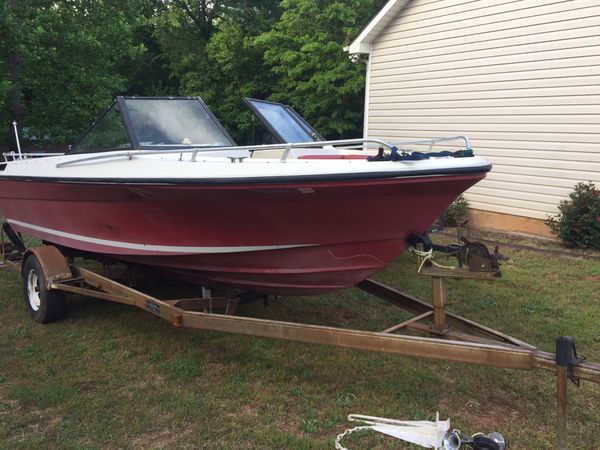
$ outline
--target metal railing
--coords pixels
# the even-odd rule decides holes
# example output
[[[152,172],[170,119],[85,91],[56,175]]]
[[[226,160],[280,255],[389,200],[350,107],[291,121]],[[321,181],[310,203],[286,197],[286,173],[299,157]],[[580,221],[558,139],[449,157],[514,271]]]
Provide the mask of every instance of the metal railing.
[[[420,139],[393,143],[394,146],[399,147],[407,145],[429,144],[429,152],[433,149],[434,145],[440,142],[445,142],[459,140],[463,140],[466,150],[472,150],[469,138],[463,135],[456,135],[458,136],[424,139]]]
[[[10,162],[14,161],[35,158],[40,158],[52,156],[60,156],[65,154],[62,152],[59,153],[55,152],[25,152],[19,153],[14,151],[2,153],[3,159],[4,157],[4,162]]]
[[[241,146],[228,146],[218,147],[212,146],[184,149],[162,150],[133,150],[109,152],[98,155],[86,156],[68,161],[64,161],[56,164],[57,168],[83,163],[118,158],[126,158],[130,160],[137,156],[179,154],[182,161],[184,154],[191,154],[190,161],[195,162],[199,153],[234,151],[246,150],[252,153],[259,151],[278,150],[284,150],[279,161],[285,163],[293,149],[302,148],[319,148],[343,146],[348,149],[357,149],[364,150],[374,146],[386,148],[390,151],[400,146],[413,145],[429,145],[430,150],[438,143],[459,140],[463,141],[466,149],[471,149],[469,139],[465,136],[435,138],[410,140],[391,143],[375,138],[367,138],[295,143]],[[47,156],[64,155],[60,154],[43,154]]]

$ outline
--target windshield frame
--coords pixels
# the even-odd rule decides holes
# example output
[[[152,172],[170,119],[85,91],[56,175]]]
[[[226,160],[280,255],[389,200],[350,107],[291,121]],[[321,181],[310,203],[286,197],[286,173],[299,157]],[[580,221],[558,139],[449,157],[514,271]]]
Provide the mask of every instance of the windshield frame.
[[[198,96],[118,96],[99,116],[86,130],[69,149],[68,153],[89,153],[87,152],[76,152],[77,147],[97,125],[113,107],[117,106],[122,121],[130,141],[132,150],[162,150],[179,149],[220,147],[237,146],[235,141],[223,126],[203,100]],[[130,116],[126,100],[146,101],[159,100],[195,100],[199,102],[202,107],[217,126],[229,143],[221,145],[158,145],[146,146],[141,144]],[[118,149],[107,148],[106,152],[114,151]]]
[[[118,113],[127,134],[132,149],[136,149],[133,144],[133,136],[123,117],[122,105],[118,104],[117,98],[111,102],[111,104],[106,107],[92,123],[80,136],[74,143],[69,145],[65,154],[80,154],[95,153],[99,151],[91,151],[93,150],[78,152],[77,148],[82,141],[92,132],[93,132],[109,112],[116,106],[118,109]],[[107,149],[102,151],[118,151],[124,149],[114,148],[105,148]]]
[[[279,106],[288,114],[289,118],[297,124],[310,138],[314,142],[324,141],[325,139],[298,113],[290,106],[281,103],[246,97],[245,96],[244,101],[247,106],[262,123],[266,126],[269,131],[278,142],[276,143],[288,143],[284,136],[280,133],[266,116],[256,107],[256,103],[261,103],[274,106]]]

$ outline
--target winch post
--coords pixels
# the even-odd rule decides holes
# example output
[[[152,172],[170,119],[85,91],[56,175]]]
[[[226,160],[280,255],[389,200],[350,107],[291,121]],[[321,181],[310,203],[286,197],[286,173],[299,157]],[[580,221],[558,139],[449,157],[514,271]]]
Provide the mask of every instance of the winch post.
[[[442,277],[435,276],[431,277],[432,285],[432,303],[434,308],[433,323],[434,329],[439,332],[443,332],[446,327],[446,313],[445,309],[448,297],[448,286],[447,279]]]

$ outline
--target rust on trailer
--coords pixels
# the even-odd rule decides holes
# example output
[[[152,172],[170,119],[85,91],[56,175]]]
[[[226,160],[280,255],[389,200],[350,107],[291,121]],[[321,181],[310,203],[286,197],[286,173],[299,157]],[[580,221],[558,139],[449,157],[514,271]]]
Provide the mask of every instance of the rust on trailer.
[[[392,333],[401,329],[405,327],[407,327],[414,323],[426,318],[433,314],[432,310],[424,313],[407,320],[398,324],[388,328],[382,331],[382,333]]]
[[[429,325],[414,323],[419,320],[430,318],[434,315],[434,306],[420,300],[415,299],[372,280],[365,280],[358,286],[368,292],[377,292],[393,303],[407,304],[411,310],[425,310],[419,316],[399,324],[438,337],[427,337],[393,334],[404,326],[395,326],[381,332],[375,332],[280,321],[201,312],[208,305],[206,298],[171,300],[161,300],[109,279],[86,269],[79,269],[79,274],[89,286],[85,288],[73,286],[67,282],[53,283],[52,288],[106,300],[137,306],[166,320],[175,326],[289,340],[388,353],[446,360],[505,368],[526,370],[541,369],[555,372],[556,366],[554,354],[539,351],[533,346],[453,314],[446,312],[447,325],[460,325],[460,330],[446,328],[441,332]],[[572,368],[574,377],[600,383],[600,365],[583,363]],[[224,300],[216,300],[219,306],[224,306]],[[475,336],[467,334],[470,329]]]
[[[568,386],[567,367],[557,366],[557,413],[556,436],[556,450],[567,450],[567,414],[568,392]]]
[[[445,310],[445,316],[446,328],[444,332],[438,332],[428,327],[424,328],[418,326],[421,324],[408,324],[409,328],[417,328],[421,331],[425,331],[439,336],[450,335],[460,332],[474,342],[489,341],[502,342],[507,344],[514,345],[524,348],[535,349],[535,347],[522,341],[465,318],[449,312]],[[367,279],[357,285],[358,288],[405,310],[414,314],[423,314],[427,312],[433,313],[434,309],[433,305],[371,279]]]
[[[436,331],[443,332],[446,328],[446,309],[448,294],[448,288],[446,279],[439,276],[431,276],[432,286],[433,319],[433,326]]]
[[[225,315],[233,315],[237,309],[239,302],[239,298],[215,297],[206,298],[201,297],[199,298],[191,298],[168,300],[164,300],[164,302],[170,305],[189,311],[211,312],[215,309],[223,309]]]
[[[323,344],[341,347],[447,360],[516,369],[533,369],[532,352],[526,350],[493,344],[478,344],[432,338],[400,335],[304,324],[300,324],[261,319],[236,317],[201,313],[183,313],[183,326],[187,327],[290,340]]]
[[[22,257],[21,270],[27,258],[34,256],[36,257],[40,264],[43,272],[46,288],[50,289],[53,282],[69,280],[73,278],[72,272],[63,254],[54,246],[44,245],[46,246],[32,247],[27,249]]]
[[[555,371],[556,365],[553,354],[539,351],[536,347],[447,311],[448,299],[447,278],[454,278],[457,274],[462,278],[489,279],[498,276],[490,273],[436,269],[431,273],[434,304],[430,304],[370,279],[360,282],[357,287],[414,314],[413,318],[379,332],[374,332],[235,316],[211,313],[211,306],[235,309],[239,299],[213,298],[194,298],[170,300],[161,300],[89,270],[78,267],[70,268],[59,250],[49,245],[26,250],[39,259],[49,282],[49,288],[80,295],[136,306],[168,321],[176,326],[203,329],[360,349],[508,368],[529,370],[536,369]],[[572,377],[600,383],[600,365],[582,363],[572,367]],[[405,329],[409,329],[429,336],[398,335],[394,333]],[[20,266],[17,262],[5,260],[7,267],[19,272]],[[427,274],[434,269],[425,265],[420,273]],[[421,322],[431,321],[429,325]]]

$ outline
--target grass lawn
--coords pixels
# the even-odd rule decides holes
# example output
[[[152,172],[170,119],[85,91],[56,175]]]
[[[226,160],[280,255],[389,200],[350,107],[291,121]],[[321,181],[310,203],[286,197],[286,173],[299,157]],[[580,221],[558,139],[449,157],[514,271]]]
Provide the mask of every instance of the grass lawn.
[[[516,450],[554,449],[555,381],[553,373],[513,371],[267,339],[175,328],[158,318],[132,307],[69,296],[67,318],[55,324],[39,325],[29,319],[23,302],[20,281],[14,273],[0,271],[0,449],[224,448],[289,448],[298,449],[331,448],[336,435],[352,425],[345,420],[349,412],[409,420],[432,419],[438,409],[443,418],[450,417],[453,427],[471,433],[500,431]],[[580,354],[600,363],[600,260],[585,257],[549,256],[526,250],[509,250],[515,264],[503,266],[503,278],[490,282],[451,280],[452,311],[553,352],[556,335],[574,335]],[[407,318],[400,310],[353,288],[334,295],[306,298],[276,298],[265,308],[261,303],[247,304],[238,309],[242,315],[375,330],[380,330]],[[600,386],[584,382],[580,388],[569,387],[569,449],[600,449]],[[374,278],[421,298],[430,299],[429,279],[416,276],[413,257],[407,253]],[[373,434],[358,434],[343,441],[350,449],[379,448],[418,448]],[[167,284],[154,287],[164,293],[179,287]]]

